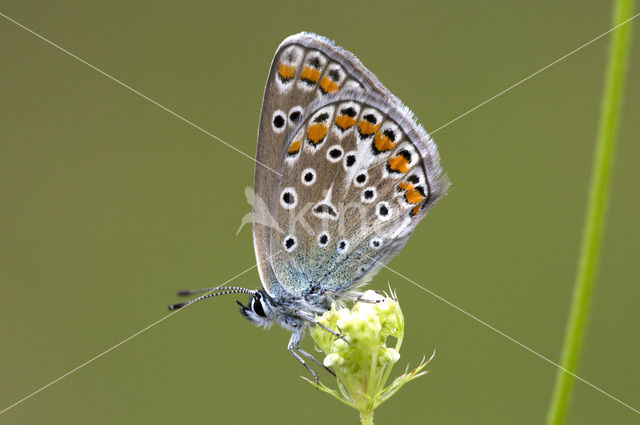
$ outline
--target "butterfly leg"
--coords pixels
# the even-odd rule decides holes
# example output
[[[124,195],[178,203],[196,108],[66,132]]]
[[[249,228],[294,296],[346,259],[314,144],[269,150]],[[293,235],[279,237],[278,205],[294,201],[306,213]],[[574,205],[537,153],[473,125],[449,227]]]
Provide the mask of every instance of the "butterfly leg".
[[[303,351],[299,347],[300,341],[302,337],[302,328],[296,328],[293,333],[288,344],[288,350],[310,373],[313,377],[316,384],[319,384],[319,378],[315,371],[307,364],[304,360],[295,350]]]
[[[309,321],[317,326],[318,326],[335,336],[343,340],[348,343],[350,342],[344,337],[344,336],[337,332],[314,320]]]
[[[299,353],[308,358],[314,362],[319,366],[323,368],[335,377],[337,375],[332,370],[314,357],[313,355],[298,347],[297,350]]]
[[[316,326],[318,326],[335,336],[343,340],[348,343],[350,342],[344,337],[344,336],[337,332],[331,329],[319,322],[314,319],[312,315],[305,314],[299,311],[298,310],[297,315],[304,320]]]

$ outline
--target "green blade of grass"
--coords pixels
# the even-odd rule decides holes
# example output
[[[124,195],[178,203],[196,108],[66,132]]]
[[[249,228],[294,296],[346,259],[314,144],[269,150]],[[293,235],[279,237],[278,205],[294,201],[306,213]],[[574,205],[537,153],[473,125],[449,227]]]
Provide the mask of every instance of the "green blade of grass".
[[[587,321],[602,237],[614,153],[623,92],[627,59],[630,48],[632,20],[616,29],[613,33],[609,50],[605,84],[602,100],[599,127],[596,143],[595,154],[586,218],[583,230],[583,237],[570,314],[566,330],[561,362],[561,366],[568,371],[575,372],[579,358]],[[547,417],[547,425],[560,425],[564,423],[573,384],[573,376],[559,369],[557,375],[553,394]],[[631,17],[634,7],[634,0],[615,0],[614,5],[613,20],[615,26]]]

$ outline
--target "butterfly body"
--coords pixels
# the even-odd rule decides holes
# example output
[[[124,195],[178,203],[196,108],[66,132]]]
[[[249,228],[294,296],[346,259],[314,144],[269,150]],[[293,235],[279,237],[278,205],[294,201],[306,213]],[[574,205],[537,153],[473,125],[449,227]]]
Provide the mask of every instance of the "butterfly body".
[[[441,171],[437,149],[431,138],[415,120],[412,112],[390,93],[356,57],[323,37],[308,33],[301,33],[285,39],[276,51],[266,84],[259,126],[253,197],[253,240],[262,289],[255,291],[239,288],[225,292],[245,292],[252,296],[247,306],[241,304],[241,313],[257,325],[268,326],[274,322],[293,332],[288,350],[317,377],[296,352],[316,361],[298,346],[306,327],[315,324],[315,317],[330,308],[331,302],[357,298],[360,288],[387,262],[401,250],[418,223],[447,190],[448,182]]]

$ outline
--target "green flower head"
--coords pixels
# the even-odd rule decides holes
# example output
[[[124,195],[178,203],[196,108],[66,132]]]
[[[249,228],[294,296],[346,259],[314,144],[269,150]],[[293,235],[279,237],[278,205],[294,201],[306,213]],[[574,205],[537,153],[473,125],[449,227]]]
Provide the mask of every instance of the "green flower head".
[[[395,379],[390,385],[386,384],[393,366],[400,358],[400,349],[404,334],[404,317],[394,293],[387,297],[369,289],[351,309],[345,308],[336,309],[336,305],[316,320],[321,324],[341,335],[344,339],[339,338],[318,326],[312,329],[311,335],[318,349],[325,354],[323,363],[336,373],[338,389],[334,390],[322,384],[313,385],[359,411],[364,423],[373,423],[373,410],[393,395],[406,383],[426,373],[424,369],[431,359],[424,361],[416,368]],[[395,338],[395,345],[391,347],[387,346],[389,336]]]

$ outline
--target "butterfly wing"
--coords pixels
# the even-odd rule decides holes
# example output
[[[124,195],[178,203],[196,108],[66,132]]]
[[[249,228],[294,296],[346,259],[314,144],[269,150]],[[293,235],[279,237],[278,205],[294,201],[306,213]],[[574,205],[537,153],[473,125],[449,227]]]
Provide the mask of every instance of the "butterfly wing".
[[[271,233],[269,252],[283,251],[271,260],[271,268],[280,285],[290,294],[302,296],[311,291],[331,291],[339,293],[363,283],[402,248],[418,223],[447,190],[448,183],[441,170],[436,146],[425,131],[414,119],[412,113],[395,99],[383,94],[346,90],[317,100],[310,104],[298,127],[292,131],[280,154],[272,195],[273,211],[282,233]]]
[[[392,99],[393,97],[371,72],[363,66],[356,57],[324,38],[310,33],[300,33],[284,40],[275,53],[266,84],[259,127],[254,186],[253,221],[254,246],[260,275],[264,288],[271,296],[277,296],[282,289],[270,263],[271,256],[277,255],[279,251],[272,251],[270,242],[272,233],[280,234],[281,228],[275,216],[277,212],[276,205],[272,203],[272,193],[276,179],[282,171],[276,171],[281,163],[280,158],[284,146],[295,150],[286,139],[292,128],[299,126],[302,119],[311,103],[317,100],[348,89],[370,93],[378,93]]]

